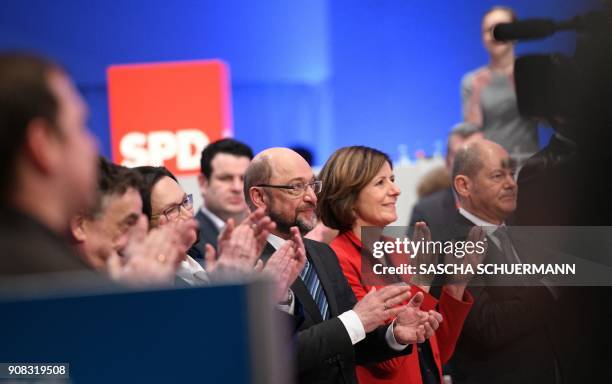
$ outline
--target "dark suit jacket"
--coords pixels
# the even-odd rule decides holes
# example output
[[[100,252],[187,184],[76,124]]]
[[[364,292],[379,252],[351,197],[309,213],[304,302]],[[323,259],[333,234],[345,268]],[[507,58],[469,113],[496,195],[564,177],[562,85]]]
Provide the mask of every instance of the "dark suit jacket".
[[[411,226],[420,221],[425,221],[432,231],[434,229],[449,225],[449,219],[455,212],[457,210],[453,193],[452,187],[436,192],[419,200],[414,207],[409,222]]]
[[[400,353],[388,347],[385,337],[387,327],[382,327],[366,335],[365,339],[353,346],[344,325],[337,316],[353,308],[357,301],[342,272],[336,255],[328,245],[320,242],[304,239],[308,259],[316,270],[327,298],[331,317],[324,322],[317,306],[302,280],[298,277],[291,287],[303,315],[297,329],[297,365],[298,383],[357,383],[355,368],[356,364],[364,364],[386,360],[393,357],[410,353],[411,345]],[[262,254],[262,258],[267,261],[275,249],[268,243]]]
[[[551,335],[551,323],[555,321],[555,307],[551,293],[547,288],[540,286],[494,286],[489,278],[485,276],[471,282],[469,288],[474,297],[474,304],[466,320],[452,359],[449,364],[452,368],[454,383],[555,383],[555,348]],[[457,212],[450,219],[455,225],[455,239],[465,238],[473,224]],[[505,263],[505,256],[490,240],[484,263]],[[520,257],[522,246],[513,239],[513,245]]]
[[[217,250],[217,238],[219,235],[219,231],[213,221],[200,210],[199,210],[195,217],[199,225],[199,239],[187,253],[196,260],[205,258],[205,244],[211,244]]]
[[[16,210],[6,207],[0,207],[0,277],[7,277],[24,275],[63,272],[82,272],[90,269],[81,261],[65,239],[38,221]]]
[[[6,207],[0,207],[0,297],[4,296],[13,298],[72,293],[98,292],[118,288],[102,275],[88,267],[76,254],[66,239],[50,229],[36,219],[14,209]]]

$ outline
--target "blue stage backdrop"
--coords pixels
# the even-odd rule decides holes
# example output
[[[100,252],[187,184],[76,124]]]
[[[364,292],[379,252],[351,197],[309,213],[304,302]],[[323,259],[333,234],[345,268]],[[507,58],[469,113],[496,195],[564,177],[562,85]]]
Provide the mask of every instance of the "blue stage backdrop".
[[[102,154],[110,154],[108,112],[105,73],[110,64],[219,58],[227,62],[231,68],[233,115],[235,137],[248,143],[257,151],[270,146],[302,144],[314,149],[316,164],[322,164],[333,150],[344,145],[363,144],[380,148],[396,159],[399,144],[406,144],[411,153],[421,148],[431,155],[436,141],[443,142],[449,127],[461,119],[459,83],[462,75],[487,61],[480,40],[480,22],[483,12],[499,2],[489,0],[476,2],[400,0],[308,0],[296,1],[212,0],[202,1],[174,0],[86,1],[3,0],[0,4],[0,49],[16,48],[40,51],[62,62],[71,71],[90,106],[90,127],[99,139]],[[589,7],[582,0],[509,0],[505,4],[514,7],[521,17],[551,17],[563,20]],[[564,33],[544,41],[519,45],[518,53],[556,50],[571,52],[572,33]]]

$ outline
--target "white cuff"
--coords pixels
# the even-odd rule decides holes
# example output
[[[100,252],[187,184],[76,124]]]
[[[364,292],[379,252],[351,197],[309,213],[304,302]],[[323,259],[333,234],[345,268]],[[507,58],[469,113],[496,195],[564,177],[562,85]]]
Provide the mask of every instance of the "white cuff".
[[[394,336],[393,327],[395,323],[395,320],[388,326],[385,337],[388,345],[389,345],[389,347],[397,351],[401,351],[405,349],[409,344],[402,344],[398,343]]]
[[[295,296],[293,293],[291,297],[291,302],[287,305],[285,305],[277,304],[277,308],[281,311],[282,311],[290,315],[294,315],[295,309]]]
[[[366,336],[365,330],[361,321],[358,315],[353,310],[349,310],[339,315],[338,317],[343,324],[348,333],[352,343],[354,345],[365,338]]]

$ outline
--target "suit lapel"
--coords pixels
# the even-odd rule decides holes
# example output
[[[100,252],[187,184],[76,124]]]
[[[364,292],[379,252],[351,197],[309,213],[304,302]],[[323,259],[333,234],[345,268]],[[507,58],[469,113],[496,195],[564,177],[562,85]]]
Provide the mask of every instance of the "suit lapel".
[[[206,243],[210,243],[215,249],[217,246],[217,238],[219,234],[219,230],[211,219],[200,210],[196,215],[196,219],[198,220],[200,227],[200,231],[202,239]]]
[[[298,276],[291,286],[291,289],[298,300],[313,323],[319,323],[323,321],[321,314],[315,302],[301,278]],[[268,242],[262,253],[261,258],[266,263],[271,256],[275,252],[275,248]]]

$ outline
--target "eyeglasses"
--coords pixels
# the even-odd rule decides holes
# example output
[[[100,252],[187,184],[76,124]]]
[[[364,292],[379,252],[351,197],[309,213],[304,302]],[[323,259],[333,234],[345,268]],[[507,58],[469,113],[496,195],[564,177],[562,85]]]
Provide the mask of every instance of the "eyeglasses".
[[[193,207],[193,194],[189,194],[184,197],[182,202],[169,207],[162,211],[160,215],[152,215],[155,216],[165,216],[168,221],[173,221],[177,219],[180,215],[180,211],[181,207],[188,211],[190,211]]]
[[[263,187],[284,189],[290,194],[294,196],[299,196],[303,195],[309,186],[313,191],[316,194],[320,193],[322,189],[322,180],[317,180],[309,183],[303,183],[299,182],[287,185],[281,185],[261,184],[255,185],[258,187]]]

